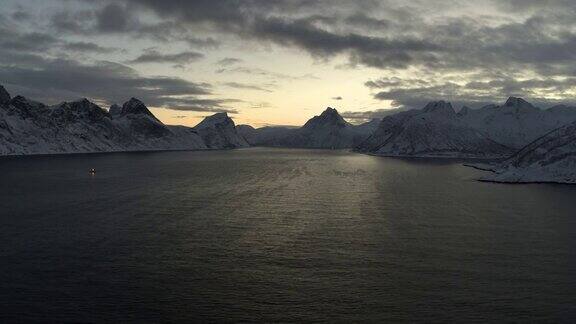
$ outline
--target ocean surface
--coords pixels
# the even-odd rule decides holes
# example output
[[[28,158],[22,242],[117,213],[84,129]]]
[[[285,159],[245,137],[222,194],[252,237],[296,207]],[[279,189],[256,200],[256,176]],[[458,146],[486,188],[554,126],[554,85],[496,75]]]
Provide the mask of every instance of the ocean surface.
[[[513,321],[576,322],[576,185],[506,185],[474,181],[482,172],[453,161],[410,160],[375,157],[341,151],[254,148],[235,151],[131,153],[0,158],[0,322],[177,322],[182,321],[353,322],[409,321],[434,322]],[[97,168],[95,176],[88,173],[89,168]]]

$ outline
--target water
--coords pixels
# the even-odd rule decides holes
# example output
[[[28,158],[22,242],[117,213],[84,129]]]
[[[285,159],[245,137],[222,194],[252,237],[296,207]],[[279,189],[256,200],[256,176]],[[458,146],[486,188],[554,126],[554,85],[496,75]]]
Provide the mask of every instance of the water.
[[[140,153],[10,158],[0,158],[0,321],[78,321],[89,322],[116,321],[156,322],[161,321],[433,321],[574,321],[576,317],[576,219],[574,211],[576,187],[557,185],[502,185],[473,181],[481,173],[453,162],[380,158],[339,151],[249,149],[237,151]],[[92,177],[87,171],[94,166],[98,173]]]

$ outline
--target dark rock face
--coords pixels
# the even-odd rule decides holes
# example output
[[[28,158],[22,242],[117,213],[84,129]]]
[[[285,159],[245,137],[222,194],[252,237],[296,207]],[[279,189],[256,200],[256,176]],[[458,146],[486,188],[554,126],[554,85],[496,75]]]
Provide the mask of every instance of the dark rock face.
[[[114,104],[110,106],[109,110],[109,114],[113,116],[117,116],[122,114],[122,107],[116,104]]]
[[[170,135],[170,131],[168,127],[159,121],[150,111],[144,103],[135,98],[131,98],[130,100],[123,104],[120,114],[118,114],[116,108],[114,112],[113,118],[123,124],[122,126],[126,127],[129,132],[135,136],[146,138],[159,138]]]
[[[4,87],[0,85],[0,104],[5,104],[9,103],[10,99],[11,99],[10,95]]]
[[[135,98],[131,98],[130,100],[123,104],[121,112],[121,115],[127,115],[131,114],[136,115],[146,115],[158,121],[158,120],[150,111],[146,106],[146,105],[139,100]]]

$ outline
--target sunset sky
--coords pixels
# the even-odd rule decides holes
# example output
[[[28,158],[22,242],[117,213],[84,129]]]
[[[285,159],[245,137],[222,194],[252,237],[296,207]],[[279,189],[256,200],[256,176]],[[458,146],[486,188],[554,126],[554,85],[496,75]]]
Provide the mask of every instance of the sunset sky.
[[[19,94],[50,104],[86,97],[106,107],[136,97],[144,101],[161,120],[168,124],[195,125],[203,116],[226,110],[237,124],[266,125],[299,125],[328,106],[335,107],[349,120],[357,122],[380,115],[387,109],[420,107],[429,100],[445,99],[459,107],[465,104],[475,107],[488,103],[504,101],[510,95],[521,96],[543,107],[561,102],[573,104],[576,84],[576,0],[527,1],[515,0],[439,1],[311,0],[139,0],[3,0],[0,10],[0,81],[13,95]]]

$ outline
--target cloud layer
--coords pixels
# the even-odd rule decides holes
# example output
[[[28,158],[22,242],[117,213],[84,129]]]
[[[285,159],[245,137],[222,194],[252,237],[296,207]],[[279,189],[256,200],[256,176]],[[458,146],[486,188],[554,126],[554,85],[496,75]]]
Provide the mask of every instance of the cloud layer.
[[[15,10],[0,13],[0,77],[9,84],[38,93],[46,90],[53,99],[69,94],[82,94],[110,102],[130,92],[155,105],[179,109],[213,111],[229,109],[228,104],[239,101],[218,96],[215,87],[269,93],[269,88],[260,83],[231,81],[208,84],[200,79],[194,82],[178,77],[156,77],[142,73],[139,67],[151,63],[183,68],[206,62],[216,67],[216,74],[253,76],[295,80],[316,77],[312,75],[292,76],[270,70],[264,66],[250,66],[244,59],[251,47],[269,46],[281,52],[285,50],[296,51],[321,63],[345,69],[362,69],[381,76],[366,78],[365,85],[373,100],[397,107],[416,107],[440,98],[453,101],[458,105],[480,105],[504,100],[508,95],[523,96],[545,105],[560,102],[571,102],[576,90],[576,2],[566,0],[533,1],[507,0],[442,0],[405,2],[398,0],[220,0],[163,0],[61,0],[61,6],[52,6],[39,18],[27,11],[26,0]],[[229,48],[230,42],[243,45],[244,55],[218,55],[218,51]],[[131,48],[131,53],[123,53],[131,40],[152,46]]]

